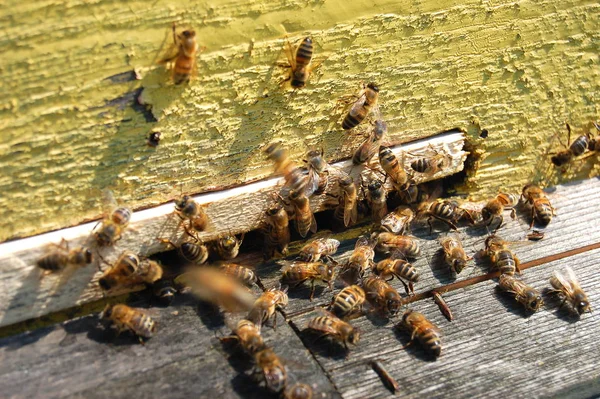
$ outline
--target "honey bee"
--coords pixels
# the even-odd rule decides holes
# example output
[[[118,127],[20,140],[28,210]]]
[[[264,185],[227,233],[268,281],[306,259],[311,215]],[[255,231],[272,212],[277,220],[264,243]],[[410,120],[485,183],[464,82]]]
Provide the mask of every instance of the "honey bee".
[[[468,261],[474,259],[466,255],[463,245],[459,238],[450,236],[440,238],[440,243],[442,247],[444,254],[444,259],[446,263],[450,266],[453,271],[457,274],[461,273],[466,266]]]
[[[393,211],[387,214],[380,222],[382,230],[390,232],[396,234],[404,234],[410,230],[410,224],[414,218],[414,213],[409,207],[405,206],[400,206]]]
[[[515,299],[520,303],[524,305],[527,310],[534,312],[538,310],[543,304],[542,298],[539,292],[522,281],[510,275],[502,274],[499,278],[499,287],[503,290],[511,293],[515,295]]]
[[[315,281],[319,280],[327,283],[330,290],[332,290],[332,281],[334,280],[335,272],[335,264],[327,265],[320,262],[315,262],[309,263],[292,261],[294,262],[284,262],[285,266],[283,270],[282,280],[295,286],[300,284],[307,280],[311,280],[311,287],[310,300],[313,300]]]
[[[261,335],[261,330],[259,326],[248,320],[243,319],[238,322],[236,327],[233,331],[234,335],[227,337],[221,340],[233,339],[237,339],[245,352],[250,355],[253,355],[267,348]]]
[[[252,307],[254,300],[250,290],[239,282],[234,278],[225,274],[221,270],[205,267],[207,268],[194,268],[176,278],[175,282],[182,286],[191,288],[191,292],[201,300],[212,303],[220,307],[227,312],[247,311]]]
[[[307,197],[325,192],[328,183],[329,165],[323,158],[323,150],[319,151],[309,151],[307,154],[307,160],[305,160],[308,166],[308,180],[304,192]]]
[[[375,254],[373,247],[373,242],[366,237],[363,236],[358,239],[355,245],[355,247],[351,255],[343,267],[340,274],[347,283],[354,284],[362,277],[369,266],[372,265]]]
[[[379,158],[380,164],[386,175],[386,179],[389,177],[394,188],[398,193],[405,191],[409,188],[411,182],[410,178],[390,148],[384,146],[380,146],[379,151]]]
[[[296,383],[285,390],[284,395],[284,399],[312,399],[313,395],[313,390],[309,385],[300,383]]]
[[[243,266],[236,264],[230,263],[220,264],[220,270],[226,275],[233,277],[244,284],[251,285],[257,281],[257,277],[253,270]]]
[[[280,206],[270,208],[266,212],[266,218],[263,230],[265,234],[265,244],[264,253],[265,259],[269,259],[276,255],[284,256],[287,254],[287,250],[290,240],[289,221],[288,216],[284,209]]]
[[[188,234],[194,236],[193,232],[189,232],[191,227],[192,231],[200,232],[205,231],[208,227],[209,219],[204,211],[202,206],[195,201],[192,197],[185,195],[175,201],[175,213],[181,218],[181,223],[188,222],[188,226],[185,227]]]
[[[582,155],[588,148],[590,144],[590,138],[586,135],[582,135],[576,138],[574,142],[570,144],[571,129],[570,125],[566,122],[566,126],[568,133],[568,142],[565,150],[557,153],[551,157],[551,160],[554,165],[559,167],[571,162],[573,158]]]
[[[367,84],[366,88],[363,89],[354,103],[350,108],[342,123],[342,129],[347,130],[352,129],[361,123],[365,119],[372,108],[376,107],[379,93],[379,89],[376,83],[371,82]]]
[[[444,300],[441,294],[436,291],[432,291],[432,296],[435,302],[443,315],[445,316],[448,321],[452,321],[453,319],[453,315],[449,307],[445,301]]]
[[[97,244],[101,247],[114,245],[117,241],[121,239],[122,234],[128,225],[132,216],[132,212],[130,209],[123,207],[117,207],[109,214],[111,215],[99,222],[100,226],[99,228],[94,228],[93,234],[94,234]],[[103,190],[103,200],[105,207],[114,206],[116,202],[110,190]]]
[[[553,275],[550,279],[550,283],[556,292],[557,292],[563,297],[563,301],[561,304],[561,308],[567,300],[574,310],[580,315],[586,312],[591,312],[592,310],[587,296],[581,287],[575,274],[571,268],[567,266],[563,272],[559,271],[554,271]]]
[[[517,256],[512,251],[508,249],[508,243],[496,235],[490,235],[485,242],[485,251],[495,268],[500,271],[501,274],[514,275],[515,271],[521,273],[519,268],[520,262]]]
[[[172,279],[162,278],[153,283],[152,288],[153,295],[159,299],[159,301],[167,305],[171,303],[174,298],[177,291],[173,284]]]
[[[284,389],[287,381],[287,372],[285,367],[272,348],[267,347],[254,354],[254,358],[257,369],[263,377],[267,388],[268,389],[273,392],[279,392]]]
[[[410,263],[402,259],[398,259],[396,256],[383,260],[377,263],[373,269],[373,273],[385,279],[389,277],[393,278],[394,277],[401,281],[405,288],[407,294],[414,294],[414,283],[419,280],[419,274],[417,269]],[[408,284],[404,280],[408,280]]]
[[[363,164],[367,162],[379,151],[380,145],[387,131],[387,124],[383,120],[377,119],[374,124],[374,127],[368,138],[363,142],[355,152],[352,159],[354,165],[358,165]]]
[[[423,202],[418,209],[418,214],[420,218],[427,218],[428,225],[431,233],[433,229],[432,220],[435,219],[447,224],[452,230],[457,230],[456,223],[464,217],[468,218],[474,224],[474,219],[470,212],[460,206],[457,201],[443,200],[437,200],[439,201],[427,202]]]
[[[422,314],[415,311],[409,310],[404,313],[401,324],[401,327],[407,330],[411,335],[411,341],[413,341],[416,337],[425,350],[437,358],[441,355],[442,348],[441,343],[440,333],[439,329]]]
[[[412,161],[410,165],[413,171],[431,176],[447,167],[449,162],[447,156],[441,153],[434,149],[435,155],[430,157],[424,157],[418,158]]]
[[[307,178],[299,167],[289,158],[287,150],[279,143],[273,143],[266,148],[265,152],[270,160],[274,162],[275,166],[275,173],[280,174],[284,176],[285,184],[295,191],[302,192],[305,190],[307,183]]]
[[[287,287],[282,288],[284,289],[273,288],[265,292],[255,301],[253,306],[248,315],[247,319],[253,321],[256,325],[261,326],[271,318],[273,318],[273,326],[276,330],[276,309],[281,309],[286,307],[288,303]]]
[[[244,238],[244,232],[239,239],[234,235],[228,235],[221,237],[214,241],[212,247],[219,257],[226,260],[232,259],[237,257]]]
[[[365,196],[368,205],[371,211],[371,217],[374,222],[380,222],[383,218],[388,212],[386,196],[387,194],[385,189],[383,186],[381,181],[377,180],[373,180],[367,186],[368,190]]]
[[[330,306],[330,311],[338,317],[343,318],[362,310],[362,306],[366,298],[364,290],[359,285],[351,285],[341,290],[332,300]]]
[[[335,341],[341,342],[347,351],[350,345],[357,345],[360,338],[360,330],[354,327],[350,324],[340,319],[331,313],[326,311],[322,310],[326,315],[318,316],[309,321],[307,328],[321,333],[325,336],[329,337]]]
[[[188,29],[183,31],[179,34],[177,34],[175,21],[172,26],[173,40],[173,44],[172,49],[168,53],[175,51],[174,54],[170,54],[159,61],[158,64],[171,64],[171,69],[173,82],[178,85],[189,81],[191,76],[195,73],[197,67],[196,62],[196,55],[199,49],[196,39],[196,34],[194,30]]]
[[[146,259],[141,260],[137,255],[130,251],[124,251],[113,265],[107,270],[103,274],[98,281],[101,288],[105,291],[109,291],[119,287],[128,287],[143,283],[150,284],[162,279],[163,269],[157,262]]]
[[[374,233],[373,236],[375,238],[377,243],[375,247],[376,250],[387,254],[393,250],[396,250],[401,253],[404,257],[411,258],[417,258],[420,254],[420,248],[417,240],[415,237],[406,235],[398,235],[387,232],[382,232],[378,233]]]
[[[63,270],[69,266],[81,267],[91,263],[93,260],[93,256],[91,250],[84,247],[80,247],[70,250],[68,242],[63,239],[59,245],[54,245],[56,248],[37,260],[37,266],[47,272],[57,272]]]
[[[554,209],[543,190],[533,184],[529,184],[523,187],[522,198],[525,198],[525,203],[531,207],[531,221],[530,228],[532,228],[535,221],[543,225],[549,224],[554,214]]]
[[[311,37],[305,37],[298,46],[295,53],[289,41],[287,41],[286,54],[291,70],[288,78],[283,81],[291,80],[291,86],[296,89],[304,87],[306,84],[311,72],[319,65],[315,63],[316,64],[311,65],[313,53],[313,43]]]
[[[108,304],[100,314],[100,318],[111,320],[117,330],[118,334],[124,331],[130,331],[136,335],[141,343],[144,343],[143,338],[151,338],[156,331],[157,326],[154,320],[147,315],[141,310],[136,308],[132,308],[123,304],[118,304],[112,305]]]
[[[331,255],[335,254],[340,244],[339,240],[328,238],[318,238],[306,244],[300,251],[299,256],[303,261],[308,262],[317,262],[323,257],[330,261],[335,262],[331,256]]]
[[[168,245],[174,248],[177,248],[179,256],[185,261],[199,265],[204,263],[207,261],[209,254],[208,248],[203,244],[199,242],[182,242],[179,246],[167,239],[158,238],[159,241]]]
[[[293,213],[296,224],[296,228],[301,237],[305,238],[309,231],[313,233],[317,232],[317,225],[316,220],[310,206],[310,200],[301,192],[290,190],[288,197],[292,204],[294,211]]]
[[[503,219],[502,212],[507,209],[511,209],[511,218],[515,220],[516,214],[515,208],[518,204],[520,198],[516,195],[508,193],[499,193],[498,195],[486,203],[481,212],[484,223],[487,222],[487,226],[490,226],[495,220],[499,220],[499,223],[495,230],[498,230],[502,225],[504,220]]]
[[[356,223],[358,216],[358,209],[357,211],[358,200],[356,187],[351,176],[345,175],[339,179],[339,184],[340,192],[338,196],[339,201],[338,205],[334,211],[334,218],[339,221],[343,221],[344,226],[348,227]]]
[[[394,316],[399,312],[401,304],[401,298],[397,290],[390,285],[385,280],[378,276],[373,275],[364,280],[363,285],[367,300],[377,309],[381,312],[387,315]]]

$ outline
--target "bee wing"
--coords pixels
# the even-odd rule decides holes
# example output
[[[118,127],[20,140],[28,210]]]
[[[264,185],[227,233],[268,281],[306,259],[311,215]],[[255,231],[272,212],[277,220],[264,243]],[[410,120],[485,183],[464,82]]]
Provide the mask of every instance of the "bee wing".
[[[558,271],[554,271],[553,276],[563,288],[563,290],[569,293],[573,292],[571,281],[570,281],[568,276],[565,276],[562,272],[557,270]],[[572,274],[572,269],[571,272]]]
[[[573,288],[578,287],[579,287],[579,282],[574,272],[570,266],[566,266],[564,270],[566,274],[567,279],[570,283]]]
[[[350,209],[345,209],[344,214],[344,222],[345,226],[349,226],[351,222],[352,223],[355,223],[357,219],[358,214],[357,211],[357,204],[355,200],[350,202],[354,203]],[[346,204],[350,201],[349,197],[347,197],[344,193]]]
[[[114,196],[113,192],[109,189],[106,189],[102,190],[102,201],[103,211],[108,214],[118,207],[118,204]]]
[[[317,231],[317,223],[315,218],[314,213],[313,214],[311,210],[311,219],[310,230],[312,233],[316,233]]]
[[[392,259],[398,259],[407,260],[407,259],[400,249],[394,249],[390,254],[389,258]]]
[[[312,196],[317,190],[319,186],[320,178],[319,174],[317,173],[315,169],[311,167],[308,172],[308,177],[306,185],[304,190],[304,194],[307,198],[308,197]]]
[[[355,249],[360,247],[363,246],[372,246],[371,242],[368,237],[364,236],[360,236],[362,237],[359,237],[355,244]]]

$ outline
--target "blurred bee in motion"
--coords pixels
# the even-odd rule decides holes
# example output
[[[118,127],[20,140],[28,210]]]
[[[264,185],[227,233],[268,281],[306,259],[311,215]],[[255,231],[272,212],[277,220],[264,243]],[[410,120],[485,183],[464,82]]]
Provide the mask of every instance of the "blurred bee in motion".
[[[401,253],[404,257],[411,258],[417,258],[420,254],[420,247],[416,238],[412,236],[402,235],[398,235],[387,232],[382,232],[378,233],[373,233],[373,238],[375,239],[376,243],[375,249],[383,253],[388,253],[396,250]]]
[[[373,158],[373,157],[379,150],[382,141],[387,131],[387,124],[383,120],[379,119],[375,121],[373,129],[369,136],[359,147],[355,152],[352,159],[354,165],[358,165],[366,163]]]
[[[257,277],[253,270],[243,266],[236,264],[230,263],[226,263],[219,266],[220,269],[225,275],[230,276],[247,285],[251,285],[257,282]]]
[[[441,153],[430,146],[430,148],[434,151],[435,155],[418,158],[412,161],[410,165],[412,170],[416,172],[430,176],[435,174],[443,169],[448,166],[449,162],[447,155]]]
[[[338,205],[334,211],[334,218],[338,221],[343,222],[344,227],[348,227],[356,223],[358,216],[358,212],[357,208],[358,202],[357,189],[351,176],[347,175],[341,177],[338,182],[340,191],[338,195]]]
[[[566,147],[563,142],[559,139],[561,143],[566,149],[557,153],[551,157],[551,161],[555,166],[559,167],[569,163],[576,157],[582,155],[588,148],[590,144],[590,138],[586,135],[582,135],[577,137],[573,143],[570,142],[571,130],[570,124],[566,123],[566,127],[568,132],[568,141]]]
[[[380,180],[373,180],[369,182],[365,196],[367,204],[371,212],[371,216],[372,220],[376,223],[382,220],[384,216],[388,213],[387,202],[387,193],[385,188]]]
[[[414,218],[414,213],[409,207],[405,206],[399,206],[393,211],[389,213],[382,219],[380,223],[382,230],[387,231],[391,233],[398,234],[403,234],[407,233],[410,229],[410,225]]]
[[[359,125],[367,116],[371,110],[376,107],[379,93],[379,89],[376,83],[371,82],[367,84],[366,88],[363,89],[354,103],[350,108],[349,111],[342,121],[342,128],[345,130],[349,130]]]
[[[158,64],[168,64],[171,70],[173,82],[178,85],[189,81],[191,76],[195,74],[197,66],[196,61],[196,55],[199,49],[199,46],[196,40],[196,35],[195,31],[191,29],[187,29],[178,34],[176,30],[176,25],[174,21],[172,28],[173,44],[166,56],[159,60]]]
[[[144,344],[143,338],[151,338],[157,330],[156,322],[141,310],[136,308],[132,308],[123,304],[110,305],[109,303],[100,314],[100,319],[106,319],[111,321],[116,328],[118,334],[124,331],[130,331],[138,337],[140,343]]]
[[[212,248],[217,255],[222,259],[229,260],[237,257],[244,238],[244,234],[243,232],[239,240],[236,235],[232,235],[232,234],[220,237],[212,243]]]
[[[492,262],[494,268],[498,270],[501,274],[514,275],[515,272],[521,273],[519,268],[520,262],[518,258],[508,247],[508,243],[496,235],[490,235],[485,242],[485,252]]]
[[[313,43],[311,37],[305,37],[297,47],[295,53],[289,41],[287,41],[285,50],[287,59],[290,64],[284,66],[291,68],[290,75],[282,82],[291,81],[291,86],[295,89],[297,89],[305,87],[311,72],[318,67],[320,63],[311,63],[313,52]]]
[[[177,293],[177,290],[174,286],[172,279],[165,278],[161,278],[152,284],[152,292],[155,297],[163,304],[168,305],[172,302],[174,298]]]
[[[334,259],[330,256],[336,253],[338,248],[340,244],[340,241],[330,238],[318,238],[306,244],[300,251],[299,256],[303,261],[308,262],[315,262],[319,261],[322,257],[325,258],[331,262],[335,263]]]
[[[189,287],[194,295],[203,301],[209,302],[221,308],[227,312],[249,311],[255,301],[250,290],[236,279],[227,275],[220,270],[206,267],[207,268],[195,268],[179,276],[175,280],[176,283],[184,287]]]
[[[209,254],[208,248],[203,244],[199,241],[195,242],[184,242],[179,245],[176,244],[167,239],[157,238],[161,242],[167,244],[173,248],[176,248],[181,259],[191,263],[199,265],[204,263],[207,261]]]
[[[448,321],[452,321],[453,319],[453,315],[449,307],[443,298],[441,294],[436,291],[432,291],[432,296],[441,313],[445,316]]]
[[[358,282],[358,280],[362,278],[366,270],[372,265],[375,254],[373,247],[374,246],[373,242],[366,237],[362,236],[356,241],[354,250],[345,264],[344,264],[340,273],[341,278],[349,284],[354,284]]]
[[[304,193],[306,197],[310,197],[314,194],[322,194],[326,189],[328,184],[329,174],[328,170],[329,166],[327,162],[323,158],[323,150],[319,151],[313,150],[307,153],[306,160],[304,160],[308,166],[308,178]]]
[[[560,306],[562,307],[567,300],[573,309],[580,315],[586,312],[591,312],[592,310],[587,296],[581,287],[575,274],[571,268],[567,266],[563,271],[555,271],[550,279],[550,283],[556,292],[563,297],[563,301]]]
[[[418,282],[419,278],[419,273],[415,266],[405,260],[398,258],[399,253],[395,252],[392,256],[377,263],[373,269],[373,273],[385,279],[393,279],[394,276],[403,284],[408,295],[414,294],[414,283]],[[408,281],[408,285],[405,281],[404,280]]]
[[[473,224],[475,221],[470,211],[463,208],[459,205],[457,201],[443,200],[437,200],[439,201],[427,202],[420,204],[417,212],[420,219],[426,218],[429,226],[430,234],[431,234],[433,230],[432,219],[438,220],[444,223],[454,230],[458,230],[456,225],[462,218],[467,218]]]
[[[202,232],[208,229],[209,219],[204,211],[203,207],[190,196],[185,195],[175,201],[175,212],[181,219],[180,225],[187,221],[188,225],[185,228],[186,232],[193,237],[196,237],[193,232]]]
[[[281,289],[277,288],[273,288],[263,293],[255,302],[247,317],[247,319],[255,323],[256,325],[261,326],[270,319],[273,318],[273,328],[276,329],[276,323],[277,319],[276,314],[276,309],[282,309],[286,307],[288,303],[287,286]]]
[[[137,255],[130,251],[124,251],[110,268],[103,273],[98,282],[101,288],[105,291],[110,291],[119,288],[129,287],[144,283],[151,284],[161,279],[163,274],[163,269],[157,262],[147,259],[140,259]]]
[[[481,211],[481,215],[483,219],[483,223],[486,223],[487,226],[491,226],[494,221],[498,220],[499,222],[495,230],[496,231],[501,227],[504,221],[502,214],[504,210],[511,209],[511,218],[515,220],[516,216],[515,207],[518,205],[519,199],[518,195],[506,193],[500,193],[495,197],[487,202]]]
[[[523,187],[522,197],[527,205],[531,207],[531,222],[530,227],[531,229],[536,221],[542,225],[546,225],[550,223],[554,214],[554,209],[543,190],[533,184],[529,184]]]
[[[288,196],[293,208],[293,212],[296,228],[301,237],[305,238],[309,231],[316,234],[317,228],[317,223],[313,213],[310,207],[310,200],[301,192],[291,190]]]
[[[456,274],[460,274],[470,260],[474,258],[467,256],[461,241],[458,237],[447,236],[440,239],[440,243],[442,247],[444,254],[444,260],[451,268]]]
[[[407,190],[411,184],[411,180],[410,178],[390,148],[384,146],[380,146],[379,151],[379,158],[380,164],[386,175],[386,181],[389,176],[394,189],[399,193]]]
[[[264,255],[265,259],[270,259],[276,256],[285,256],[288,251],[288,245],[290,241],[289,221],[288,216],[284,208],[280,206],[276,206],[268,209],[266,212],[266,217],[263,229],[265,240]]]
[[[315,285],[315,281],[322,281],[328,285],[331,292],[332,290],[332,285],[335,275],[335,264],[327,265],[320,262],[314,262],[310,263],[293,261],[291,262],[281,262],[284,266],[282,277],[283,282],[295,286],[297,286],[310,279],[311,283],[310,301],[313,300]]]
[[[518,302],[525,306],[526,309],[532,312],[537,311],[544,303],[539,292],[522,281],[510,275],[502,274],[499,278],[499,287],[505,291],[513,294]]]
[[[111,207],[110,215],[99,222],[100,228],[97,224],[93,231],[97,244],[101,247],[114,245],[117,241],[121,239],[122,234],[128,225],[132,216],[132,212],[130,209],[123,207],[116,207],[116,202],[111,191],[109,190],[103,190],[103,206],[107,209]]]
[[[372,275],[363,281],[363,287],[367,299],[375,309],[384,314],[390,316],[396,315],[399,311],[402,303],[401,298],[397,290],[390,285],[385,280],[378,276]]]
[[[271,348],[265,348],[255,353],[254,358],[257,369],[264,379],[267,389],[273,392],[279,392],[284,389],[287,381],[287,372],[284,365],[279,358]]]
[[[293,190],[297,192],[304,192],[307,184],[307,179],[302,171],[294,162],[290,160],[287,150],[279,143],[273,143],[266,148],[265,152],[270,160],[274,162],[275,167],[274,170],[276,174],[283,175],[286,186],[289,186]]]
[[[340,319],[333,314],[322,309],[321,311],[326,315],[318,316],[309,321],[309,322],[306,328],[320,333],[324,336],[328,337],[335,341],[342,343],[345,349],[349,351],[349,344],[354,346],[358,344],[360,337],[360,333],[359,329],[355,328],[350,324]]]
[[[70,251],[68,242],[64,239],[62,239],[60,245],[52,244],[55,248],[37,260],[36,264],[41,269],[49,273],[61,271],[65,269],[69,266],[82,267],[92,263],[93,259],[93,255],[90,249],[83,247],[78,247],[71,250]]]
[[[343,318],[358,313],[362,312],[362,306],[365,301],[366,295],[363,289],[357,285],[351,285],[343,289],[333,298],[330,305],[331,312],[338,317]]]
[[[243,349],[247,354],[252,356],[261,351],[267,348],[261,335],[261,330],[259,326],[250,321],[245,319],[240,319],[233,331],[233,335],[222,338],[221,341],[225,341],[233,339],[237,340]]]
[[[437,358],[441,355],[442,348],[441,343],[440,333],[439,329],[422,314],[415,311],[409,310],[404,313],[400,327],[408,331],[411,335],[411,341],[413,341],[416,337],[426,351]]]
[[[285,390],[284,395],[284,399],[312,399],[313,395],[313,390],[309,385],[300,383],[296,383]]]

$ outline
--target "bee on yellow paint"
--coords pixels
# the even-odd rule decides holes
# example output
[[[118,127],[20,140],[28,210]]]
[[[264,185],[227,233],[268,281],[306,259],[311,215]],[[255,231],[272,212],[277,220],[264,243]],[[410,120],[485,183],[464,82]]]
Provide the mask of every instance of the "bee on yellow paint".
[[[342,123],[342,127],[345,131],[351,129],[359,125],[367,116],[371,110],[377,106],[377,104],[379,93],[379,88],[377,84],[373,82],[367,84],[366,88],[363,89],[354,103],[350,108]]]
[[[562,271],[555,271],[550,279],[550,283],[556,292],[558,292],[563,298],[561,306],[568,301],[574,310],[580,315],[586,312],[591,312],[592,310],[587,296],[581,287],[575,274],[571,268],[568,266]]]
[[[141,343],[144,343],[143,338],[151,338],[156,331],[157,326],[154,320],[147,315],[141,310],[136,308],[132,308],[123,304],[110,305],[110,304],[105,307],[99,318],[111,320],[119,334],[124,331],[130,331],[136,335]]]
[[[522,197],[525,201],[525,203],[531,207],[531,221],[530,228],[532,228],[535,221],[543,225],[549,224],[554,214],[554,209],[544,191],[540,188],[532,184],[528,184],[523,188]]]
[[[289,41],[287,41],[285,50],[287,59],[289,63],[288,67],[291,68],[290,74],[288,78],[283,82],[291,80],[291,86],[295,89],[301,88],[305,86],[311,73],[319,64],[311,63],[314,48],[313,47],[313,43],[311,37],[305,37],[297,47],[295,53]]]
[[[64,270],[69,266],[82,267],[93,262],[93,256],[90,249],[83,247],[78,247],[71,250],[67,241],[63,239],[59,245],[52,244],[56,247],[37,260],[36,264],[41,269],[47,272],[58,272]]]
[[[408,331],[411,335],[411,341],[416,338],[426,350],[428,352],[437,358],[441,355],[442,348],[440,334],[440,330],[422,314],[415,311],[409,310],[404,313],[400,326]]]
[[[383,120],[379,119],[375,121],[373,129],[369,136],[359,147],[355,152],[352,159],[354,165],[359,165],[368,162],[379,150],[382,141],[387,131],[387,124]]]
[[[582,155],[590,146],[590,138],[586,135],[578,136],[571,144],[570,139],[571,133],[571,129],[570,125],[566,122],[566,126],[568,133],[568,139],[567,146],[563,145],[566,149],[557,153],[551,157],[551,161],[555,166],[559,167],[569,163],[576,157]]]
[[[172,26],[173,42],[172,48],[168,51],[167,55],[158,62],[160,64],[169,64],[171,70],[173,82],[178,85],[189,81],[191,76],[195,75],[197,66],[196,61],[196,57],[199,50],[199,46],[196,39],[196,32],[192,29],[187,29],[177,33],[175,21]]]

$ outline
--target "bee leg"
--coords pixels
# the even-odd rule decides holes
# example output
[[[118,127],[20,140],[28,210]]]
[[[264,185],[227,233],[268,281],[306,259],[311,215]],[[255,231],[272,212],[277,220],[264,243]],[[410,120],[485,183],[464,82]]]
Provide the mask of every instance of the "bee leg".
[[[138,335],[137,337],[139,341],[142,346],[145,346],[145,342],[143,338],[142,337]]]
[[[522,273],[520,267],[520,261],[518,257],[514,256],[515,266],[517,272],[521,275]]]
[[[535,214],[536,216],[535,208],[536,207],[532,206],[531,217],[531,221],[529,229],[531,229],[533,226],[535,222]]]
[[[409,296],[411,295],[409,290],[409,286],[401,279],[399,278],[397,279],[401,282],[405,289],[406,294]]]
[[[432,219],[432,217],[430,216],[427,221],[428,222],[429,230],[429,235],[431,235],[433,230]]]
[[[277,322],[277,312],[274,312],[273,317],[272,315],[273,319],[273,328],[276,332]]]
[[[311,282],[311,289],[310,296],[309,298],[311,302],[313,301],[315,286],[315,281],[314,278]]]
[[[511,209],[511,217],[514,221],[516,218],[516,211],[514,207],[512,208]]]

